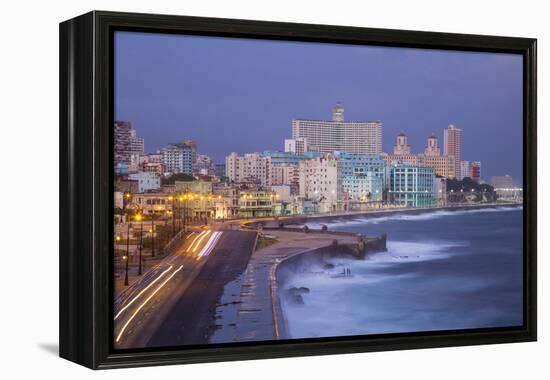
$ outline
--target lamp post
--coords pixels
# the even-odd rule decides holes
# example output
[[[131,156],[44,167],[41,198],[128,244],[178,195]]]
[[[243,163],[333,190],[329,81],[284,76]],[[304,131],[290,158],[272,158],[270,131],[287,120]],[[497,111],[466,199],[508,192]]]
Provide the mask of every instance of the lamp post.
[[[128,287],[129,281],[128,277],[129,263],[129,251],[130,231],[130,221],[128,217],[127,224],[127,239],[126,250],[125,261],[126,259],[125,268],[125,278],[124,285]]]
[[[178,213],[181,221],[181,225],[184,225],[185,223],[185,207],[183,208],[184,212],[182,217],[182,208],[180,204],[186,205],[185,204],[184,202],[186,195],[184,196],[180,195],[178,199],[179,200],[178,207]],[[179,230],[179,225],[178,228]]]
[[[168,198],[172,205],[172,236],[176,235],[175,234],[175,208],[174,206],[175,200],[174,196],[170,195]]]
[[[136,220],[140,222],[140,237],[139,254],[139,258],[138,275],[142,275],[142,257],[143,237],[143,218],[141,214],[137,214],[135,218]]]
[[[153,206],[151,217],[151,235],[152,247],[152,251],[151,256],[154,257],[155,255],[155,241],[154,228],[154,224],[155,210]]]

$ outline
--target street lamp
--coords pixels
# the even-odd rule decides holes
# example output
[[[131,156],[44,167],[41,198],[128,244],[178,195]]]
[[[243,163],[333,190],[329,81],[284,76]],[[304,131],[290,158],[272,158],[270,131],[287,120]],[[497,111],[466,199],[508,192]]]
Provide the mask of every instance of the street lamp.
[[[178,213],[181,221],[178,225],[178,229],[179,229],[181,224],[181,226],[185,225],[185,204],[184,202],[187,197],[187,195],[182,195],[184,196],[179,196],[178,201],[179,199],[179,203],[182,203],[184,207],[183,208],[183,217],[181,213],[182,208],[179,204],[178,206]]]
[[[155,207],[152,208],[151,221],[151,233],[152,249],[151,256],[154,257],[155,257],[155,232],[154,234],[155,229],[154,225],[155,211]]]
[[[129,267],[129,251],[130,231],[130,221],[128,218],[127,223],[127,238],[126,251],[126,255],[124,256],[126,261],[125,266],[125,278],[124,285],[127,286],[129,285],[128,273]]]
[[[175,234],[175,212],[174,201],[175,199],[171,194],[168,198],[168,199],[172,204],[172,236],[176,235]]]
[[[142,257],[143,237],[143,218],[141,214],[137,214],[135,217],[136,221],[140,222],[140,237],[139,254],[139,258],[138,275],[142,275]]]

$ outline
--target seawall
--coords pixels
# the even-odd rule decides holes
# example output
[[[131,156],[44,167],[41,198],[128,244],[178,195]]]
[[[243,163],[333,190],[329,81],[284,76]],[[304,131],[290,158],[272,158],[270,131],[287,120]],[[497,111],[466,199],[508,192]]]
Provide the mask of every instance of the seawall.
[[[247,227],[256,229],[261,228],[268,230],[284,227],[285,229],[292,230],[301,231],[298,226],[313,222],[315,223],[332,222],[336,220],[344,220],[362,218],[362,219],[384,217],[401,214],[418,215],[438,211],[455,211],[499,208],[522,207],[522,203],[491,203],[487,204],[458,205],[424,208],[407,208],[385,209],[377,209],[366,211],[312,215],[305,215],[263,219],[243,223],[243,227]],[[336,233],[334,230],[329,233]]]
[[[344,255],[358,259],[362,259],[372,252],[385,249],[386,236],[374,238],[359,236],[353,233],[339,233],[316,231],[310,230],[307,234],[302,231],[291,231],[274,229],[268,233],[278,242],[253,252],[245,271],[238,279],[227,285],[223,296],[216,308],[216,318],[217,330],[209,342],[214,343],[229,341],[255,341],[283,339],[287,338],[286,329],[279,298],[279,279],[281,275],[280,268],[292,268],[300,262],[300,256],[305,258],[311,255],[320,258],[327,255]]]

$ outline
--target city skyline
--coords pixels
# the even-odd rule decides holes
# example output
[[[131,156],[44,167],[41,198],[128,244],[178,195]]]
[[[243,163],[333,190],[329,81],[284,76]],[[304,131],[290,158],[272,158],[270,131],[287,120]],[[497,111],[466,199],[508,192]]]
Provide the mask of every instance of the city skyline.
[[[324,44],[127,33],[116,33],[115,38],[115,118],[113,128],[113,279],[114,284],[113,343],[115,349],[128,349],[339,336],[518,326],[523,324],[521,259],[523,188],[512,187],[512,178],[521,181],[521,62],[511,55]],[[484,293],[472,295],[471,284],[483,284]],[[410,303],[402,294],[422,296]],[[375,273],[382,263],[384,273]]]
[[[199,151],[221,163],[229,152],[260,152],[264,150],[283,150],[283,140],[291,136],[292,118],[331,120],[331,108],[340,100],[346,109],[346,120],[381,120],[383,124],[383,150],[390,153],[398,133],[404,131],[408,136],[412,151],[416,153],[422,152],[430,135],[435,133],[442,147],[444,128],[453,123],[464,131],[464,151],[461,159],[481,161],[483,177],[510,174],[520,182],[522,177],[521,124],[521,57],[509,54],[456,52],[288,42],[159,35],[136,33],[116,33],[116,89],[115,116],[117,120],[128,120],[144,139],[147,151],[155,151],[170,143],[186,139],[198,141]],[[290,70],[289,66],[298,60],[296,54],[310,64],[307,70]],[[345,63],[346,71],[341,72],[336,65]],[[201,77],[203,83],[197,87],[197,77]],[[215,105],[206,101],[209,97],[215,100]]]

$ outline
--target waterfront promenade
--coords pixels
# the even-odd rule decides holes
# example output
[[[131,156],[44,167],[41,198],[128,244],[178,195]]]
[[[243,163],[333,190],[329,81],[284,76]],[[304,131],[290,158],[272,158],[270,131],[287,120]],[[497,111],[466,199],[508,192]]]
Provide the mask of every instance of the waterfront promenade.
[[[310,232],[308,233],[282,230],[269,230],[268,234],[275,239],[276,243],[255,251],[252,255],[244,273],[235,280],[226,285],[225,292],[216,309],[216,331],[210,338],[210,343],[233,341],[254,341],[280,339],[289,338],[285,335],[284,320],[279,304],[276,274],[277,265],[286,259],[302,253],[331,246],[336,239],[339,246],[350,245],[357,245],[358,239],[356,235],[326,232],[322,233]]]

